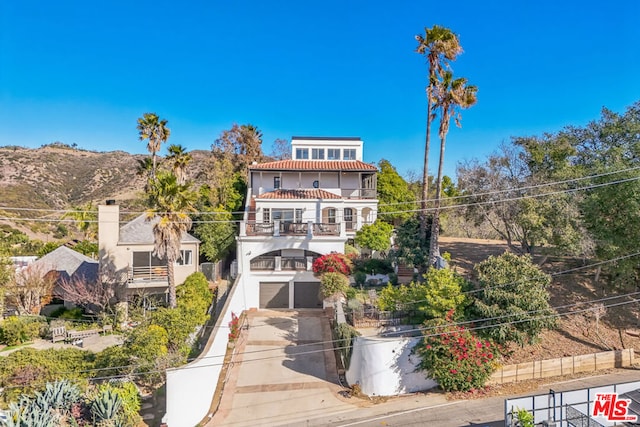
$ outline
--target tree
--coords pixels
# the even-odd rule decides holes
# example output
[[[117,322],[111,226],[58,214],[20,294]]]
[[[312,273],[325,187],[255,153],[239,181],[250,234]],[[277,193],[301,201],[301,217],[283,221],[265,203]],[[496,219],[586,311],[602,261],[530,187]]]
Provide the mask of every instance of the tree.
[[[170,130],[167,126],[168,121],[164,119],[159,119],[158,115],[154,113],[144,113],[142,118],[137,119],[137,128],[139,132],[139,139],[142,141],[148,139],[147,148],[152,157],[152,161],[151,178],[155,178],[157,167],[157,154],[160,150],[161,144],[166,142],[170,135]]]
[[[190,190],[190,184],[179,184],[175,175],[167,171],[159,171],[155,180],[151,181],[148,197],[148,203],[150,207],[147,211],[147,220],[154,222],[153,229],[155,244],[155,253],[160,259],[165,259],[167,263],[169,294],[169,308],[176,308],[176,287],[174,271],[175,263],[179,257],[182,237],[191,227],[192,222],[189,213],[194,211],[194,203],[197,195]]]
[[[232,214],[228,212],[221,207],[208,209],[208,212],[202,214],[197,217],[200,222],[194,228],[194,235],[201,240],[200,251],[207,259],[214,262],[223,259],[231,250],[235,242],[236,227],[235,227]]]
[[[414,266],[423,266],[427,264],[428,258],[428,253],[429,249],[427,243],[430,238],[428,234],[426,240],[421,238],[420,231],[421,221],[416,217],[412,217],[400,225],[396,228],[394,254],[403,263],[407,263]],[[430,232],[430,226],[427,231]]]
[[[239,172],[242,177],[247,176],[248,166],[255,161],[260,162],[263,157],[261,146],[262,142],[262,132],[255,126],[250,124],[244,125],[233,124],[232,129],[223,131],[220,136],[214,143],[211,150],[220,158],[223,153],[234,165],[234,172]]]
[[[450,121],[453,117],[457,126],[461,128],[460,117],[461,119],[460,109],[465,109],[470,107],[476,103],[477,99],[476,97],[477,87],[467,84],[467,78],[460,78],[454,79],[451,71],[443,71],[442,78],[435,86],[435,92],[434,96],[435,102],[434,108],[439,111],[440,121],[439,127],[440,149],[440,154],[436,187],[435,203],[431,229],[429,257],[430,266],[434,264],[439,253],[438,239],[440,230],[440,222],[439,217],[440,213],[443,179],[444,153],[446,140],[446,136],[449,130]]]
[[[94,281],[90,281],[85,278],[65,279],[58,281],[58,285],[63,295],[64,300],[85,308],[90,311],[97,310],[101,312],[105,312],[109,311],[111,304],[114,300],[123,286],[120,281],[113,277],[99,277]],[[104,269],[100,274],[108,274]]]
[[[396,225],[411,217],[416,206],[416,200],[414,195],[410,190],[406,181],[398,174],[396,170],[389,161],[383,159],[378,163],[377,190],[379,205],[378,217],[388,223]]]
[[[85,239],[92,240],[96,240],[98,228],[97,221],[97,208],[93,205],[91,201],[86,204],[81,206],[74,206],[72,211],[67,211],[61,218],[72,218],[75,222],[76,227],[83,232]]]
[[[495,236],[506,241],[511,251],[520,254],[533,254],[536,248],[546,245],[552,253],[590,256],[589,238],[581,222],[577,194],[565,191],[570,188],[567,181],[552,185],[547,183],[566,180],[569,176],[564,162],[554,161],[554,166],[542,167],[543,157],[556,156],[561,144],[549,144],[546,139],[528,138],[526,142],[520,139],[514,139],[511,145],[501,144],[500,151],[493,154],[483,163],[472,161],[458,167],[458,186],[468,197],[465,201],[464,215],[468,222],[480,226],[489,225]],[[557,151],[549,154],[548,149]],[[543,156],[542,151],[548,151]]]
[[[638,170],[640,154],[640,101],[632,104],[622,115],[603,108],[600,118],[589,123],[583,128],[567,128],[557,136],[569,139],[576,152],[573,162],[576,168],[593,177],[585,181],[594,187],[587,192],[583,192],[578,206],[583,215],[584,225],[595,241],[595,253],[599,260],[608,260],[621,257],[617,262],[604,264],[602,277],[606,278],[611,286],[629,289],[636,289],[640,280],[640,264],[637,257],[625,257],[637,252],[637,243],[640,238],[640,182],[638,178]]]
[[[454,61],[462,51],[458,38],[450,29],[436,25],[430,29],[425,27],[425,35],[416,35],[415,38],[419,43],[415,51],[420,54],[426,56],[428,67],[428,83],[426,88],[427,106],[427,111],[426,130],[422,185],[420,235],[424,241],[426,238],[426,214],[428,195],[428,164],[430,144],[431,124],[435,117],[434,102],[434,91],[444,69],[448,68],[450,61]]]
[[[389,250],[391,243],[391,237],[393,230],[393,226],[381,220],[377,220],[372,224],[364,224],[361,229],[356,232],[355,241],[358,245],[371,249],[371,250],[383,252]]]
[[[181,145],[177,144],[171,144],[168,148],[168,154],[166,158],[169,160],[171,169],[176,176],[179,184],[184,184],[186,181],[186,173],[187,167],[192,160],[192,156],[187,152],[185,147]]]
[[[282,160],[291,159],[291,146],[290,141],[286,139],[279,138],[273,141],[272,150],[269,156],[277,160]]]
[[[12,279],[5,285],[4,290],[5,299],[8,304],[16,308],[20,315],[38,314],[41,308],[51,300],[55,281],[55,277],[48,275],[44,268],[39,265],[30,265],[16,272]]]
[[[471,309],[471,313],[480,334],[501,344],[513,342],[523,346],[528,343],[533,343],[543,330],[554,327],[555,323],[555,313],[549,304],[549,295],[547,288],[551,282],[551,277],[534,264],[529,256],[519,256],[505,251],[503,255],[496,257],[492,256],[474,267],[480,285]]]

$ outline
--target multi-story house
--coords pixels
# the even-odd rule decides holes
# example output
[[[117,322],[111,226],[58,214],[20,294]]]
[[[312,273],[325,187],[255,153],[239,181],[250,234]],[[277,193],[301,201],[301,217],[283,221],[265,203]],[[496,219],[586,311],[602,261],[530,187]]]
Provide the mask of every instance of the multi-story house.
[[[292,137],[292,159],[250,165],[249,169],[248,194],[246,207],[238,238],[238,255],[239,285],[244,295],[246,307],[265,308],[322,308],[319,279],[313,275],[312,263],[319,256],[333,252],[344,252],[344,246],[364,224],[373,223],[377,218],[376,166],[363,162],[363,141],[359,138]]]
[[[108,200],[106,204],[98,206],[98,237],[100,270],[102,275],[108,280],[116,280],[123,284],[124,295],[119,295],[121,299],[128,299],[133,296],[141,296],[148,297],[154,295],[161,299],[165,299],[168,291],[168,281],[166,260],[160,259],[154,255],[154,238],[153,229],[154,221],[148,221],[145,213],[121,226],[119,206],[112,200]],[[178,286],[191,274],[198,271],[199,249],[200,241],[188,233],[184,233],[181,242],[181,255],[174,268],[175,276],[175,282]]]

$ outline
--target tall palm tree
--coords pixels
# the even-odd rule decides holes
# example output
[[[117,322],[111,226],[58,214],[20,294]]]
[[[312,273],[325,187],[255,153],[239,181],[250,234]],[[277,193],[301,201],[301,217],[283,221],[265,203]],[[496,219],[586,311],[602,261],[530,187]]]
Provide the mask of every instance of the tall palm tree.
[[[472,85],[467,85],[467,78],[460,78],[454,79],[452,72],[447,70],[443,72],[441,81],[435,87],[434,97],[435,101],[434,109],[438,110],[440,117],[439,133],[440,143],[440,154],[436,187],[435,204],[432,223],[430,242],[429,259],[430,266],[434,264],[439,253],[439,248],[438,241],[440,229],[439,217],[441,204],[441,197],[442,189],[444,156],[446,137],[449,130],[450,122],[451,118],[454,118],[456,126],[461,127],[461,114],[460,110],[468,108],[474,105],[477,101],[477,87]]]
[[[191,162],[192,158],[191,154],[189,154],[184,146],[177,144],[173,144],[168,147],[168,153],[167,158],[170,162],[171,169],[176,176],[179,184],[184,184],[186,181],[186,170],[189,163]]]
[[[155,222],[153,226],[155,253],[158,258],[166,260],[169,294],[169,307],[176,308],[176,287],[174,265],[179,258],[182,237],[191,227],[192,221],[188,214],[195,211],[194,205],[197,196],[190,188],[190,183],[180,184],[174,174],[168,171],[159,171],[155,180],[150,181],[150,187],[148,193],[148,202],[151,207],[147,211],[147,221]]]
[[[449,68],[449,62],[455,60],[458,55],[462,53],[462,49],[460,45],[458,37],[450,29],[436,25],[430,29],[425,27],[425,35],[415,35],[418,45],[415,51],[420,54],[426,56],[428,67],[428,83],[426,88],[427,104],[427,112],[425,145],[423,171],[421,211],[420,220],[420,230],[422,242],[426,239],[426,214],[428,195],[428,165],[430,144],[431,124],[435,118],[436,112],[434,108],[434,90],[442,74],[442,70]]]
[[[170,135],[170,130],[167,126],[168,121],[164,119],[160,120],[157,114],[153,113],[144,113],[142,118],[137,119],[137,128],[139,132],[139,136],[140,140],[148,140],[147,148],[152,156],[152,164],[151,177],[155,178],[157,167],[157,153],[159,152],[161,144],[167,141]]]
[[[92,202],[88,202],[86,205],[80,206],[74,206],[72,211],[66,212],[61,218],[72,218],[75,222],[78,229],[82,231],[86,240],[95,240],[97,236],[97,209],[92,204]]]

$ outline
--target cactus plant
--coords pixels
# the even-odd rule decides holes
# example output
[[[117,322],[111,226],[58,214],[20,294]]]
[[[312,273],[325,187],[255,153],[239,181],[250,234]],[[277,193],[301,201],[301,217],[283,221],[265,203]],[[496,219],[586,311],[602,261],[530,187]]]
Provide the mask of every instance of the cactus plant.
[[[101,421],[114,420],[118,413],[122,405],[122,399],[118,393],[111,389],[103,389],[91,404],[90,409],[95,421]]]

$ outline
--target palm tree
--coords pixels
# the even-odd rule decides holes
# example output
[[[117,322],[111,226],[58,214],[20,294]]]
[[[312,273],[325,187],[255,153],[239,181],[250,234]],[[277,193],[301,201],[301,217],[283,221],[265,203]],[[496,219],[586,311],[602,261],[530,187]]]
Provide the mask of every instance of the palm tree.
[[[139,118],[137,128],[139,132],[139,137],[141,141],[146,139],[148,140],[147,149],[151,153],[153,161],[152,164],[151,177],[155,178],[157,167],[157,153],[159,152],[161,144],[167,141],[170,135],[170,129],[166,127],[168,122],[166,119],[160,120],[157,114],[153,113],[144,113],[142,118]]]
[[[433,216],[430,240],[429,261],[430,265],[434,264],[439,253],[438,239],[440,230],[439,219],[440,207],[442,188],[444,155],[446,139],[449,128],[451,118],[454,118],[457,127],[461,127],[461,114],[460,110],[468,108],[474,105],[477,101],[477,87],[472,85],[467,85],[467,78],[460,78],[454,79],[452,72],[447,70],[443,72],[441,81],[435,87],[434,97],[435,101],[434,109],[439,110],[440,120],[439,132],[440,144],[440,154],[438,172],[436,184],[435,206]]]
[[[181,145],[177,144],[173,144],[168,147],[168,151],[167,160],[169,160],[171,164],[171,168],[173,172],[176,176],[179,184],[184,184],[186,180],[186,170],[188,165],[191,161],[192,157],[186,150],[186,148]]]
[[[95,240],[97,236],[97,210],[92,204],[92,202],[88,202],[86,205],[80,206],[74,206],[72,211],[66,212],[61,218],[72,218],[75,222],[78,229],[82,231],[86,240]]]
[[[441,76],[443,70],[449,67],[449,62],[454,60],[462,51],[458,38],[450,29],[436,25],[430,29],[425,27],[425,36],[417,35],[415,37],[418,42],[416,52],[426,56],[429,69],[428,84],[426,88],[427,103],[427,113],[425,147],[424,156],[422,187],[422,194],[420,224],[420,231],[422,241],[426,240],[426,214],[428,195],[428,164],[430,144],[431,124],[435,118],[434,99],[434,90]]]
[[[147,179],[144,187],[144,191],[148,193],[149,186],[151,181],[153,168],[153,159],[146,157],[142,159],[136,159],[138,163],[136,171],[136,175]]]
[[[195,211],[194,204],[197,197],[195,193],[190,190],[190,183],[180,184],[174,174],[168,171],[159,171],[155,180],[150,181],[148,196],[149,208],[147,212],[147,221],[154,221],[153,229],[155,244],[155,255],[167,261],[167,272],[169,292],[169,307],[176,308],[176,288],[174,270],[175,263],[179,259],[182,236],[191,228],[192,222],[189,213]]]

